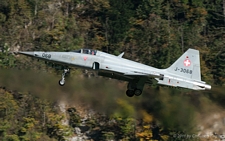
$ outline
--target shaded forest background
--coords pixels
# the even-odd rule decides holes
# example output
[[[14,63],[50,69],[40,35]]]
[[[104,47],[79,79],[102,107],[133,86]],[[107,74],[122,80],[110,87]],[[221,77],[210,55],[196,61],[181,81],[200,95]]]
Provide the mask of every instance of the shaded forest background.
[[[188,134],[199,133],[198,125],[205,126],[203,122],[209,114],[216,111],[222,113],[224,106],[225,95],[224,91],[225,75],[225,0],[219,0],[215,1],[209,0],[138,0],[60,0],[0,0],[0,7],[0,85],[0,140],[64,140],[74,135],[74,128],[80,126],[82,117],[76,107],[78,105],[85,105],[83,109],[90,107],[98,113],[88,118],[86,124],[89,128],[89,138],[97,140],[117,139],[139,140],[143,139],[168,140],[179,140],[172,135],[177,134]],[[29,50],[50,51],[65,51],[74,50],[81,48],[87,48],[96,49],[117,55],[124,51],[126,58],[159,68],[165,68],[169,66],[184,52],[189,48],[199,49],[201,56],[201,65],[202,79],[213,86],[212,91],[202,92],[164,88],[157,86],[146,87],[144,93],[141,97],[130,99],[125,96],[126,83],[100,78],[85,79],[81,77],[71,77],[64,88],[58,88],[56,79],[61,74],[58,70],[43,62],[21,56],[17,56],[13,52],[20,50],[25,51]],[[66,114],[61,113],[58,107],[61,100],[68,104]],[[71,74],[80,76],[82,71],[74,69]],[[62,119],[69,118],[69,125],[62,124]],[[100,123],[103,119],[104,125]]]

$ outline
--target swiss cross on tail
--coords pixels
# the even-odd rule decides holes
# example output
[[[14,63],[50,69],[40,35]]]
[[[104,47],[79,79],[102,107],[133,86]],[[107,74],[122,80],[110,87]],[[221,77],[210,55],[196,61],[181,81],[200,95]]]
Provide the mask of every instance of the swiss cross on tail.
[[[188,55],[184,61],[184,66],[188,67],[189,66],[191,65],[191,61],[188,59]]]

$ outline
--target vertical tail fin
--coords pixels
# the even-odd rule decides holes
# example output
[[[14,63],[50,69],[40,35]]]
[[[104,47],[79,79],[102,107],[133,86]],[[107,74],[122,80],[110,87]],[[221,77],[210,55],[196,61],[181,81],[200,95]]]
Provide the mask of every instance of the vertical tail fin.
[[[179,75],[183,77],[194,79],[194,80],[201,81],[200,63],[200,58],[199,51],[194,49],[188,49],[180,58],[173,63],[170,67],[166,69],[168,72],[173,73],[177,75]]]

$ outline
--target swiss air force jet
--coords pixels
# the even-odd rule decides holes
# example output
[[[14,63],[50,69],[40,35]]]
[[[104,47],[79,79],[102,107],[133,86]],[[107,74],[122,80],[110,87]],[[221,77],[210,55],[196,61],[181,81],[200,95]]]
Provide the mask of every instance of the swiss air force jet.
[[[65,65],[65,66],[76,67],[93,70],[97,72],[101,76],[127,81],[128,82],[126,94],[127,96],[131,97],[135,95],[137,96],[141,95],[145,84],[152,84],[152,79],[156,80],[158,84],[175,87],[179,87],[196,90],[210,90],[211,86],[207,84],[203,81],[201,81],[200,60],[199,51],[194,49],[189,49],[174,63],[170,67],[166,69],[159,69],[136,62],[123,58],[124,52],[117,56],[113,55],[103,52],[95,50],[89,49],[81,49],[76,51],[64,52],[48,52],[36,51],[32,52],[28,51],[17,53],[21,54],[53,62]],[[69,68],[63,70],[62,78],[59,81],[59,85],[63,86],[65,83],[65,75],[69,72]]]

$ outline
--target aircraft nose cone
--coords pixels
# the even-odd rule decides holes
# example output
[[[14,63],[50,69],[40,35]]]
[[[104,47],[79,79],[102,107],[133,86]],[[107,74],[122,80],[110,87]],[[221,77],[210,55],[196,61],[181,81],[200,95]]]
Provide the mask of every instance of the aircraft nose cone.
[[[19,52],[17,53],[29,56],[34,56],[34,52]]]

